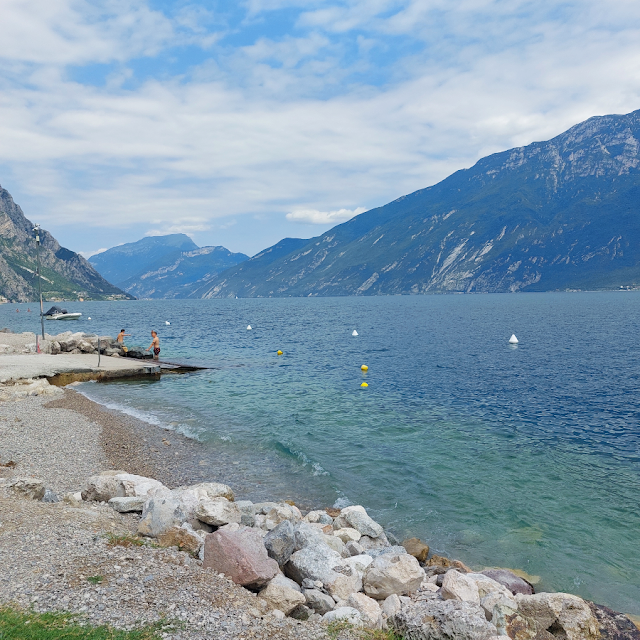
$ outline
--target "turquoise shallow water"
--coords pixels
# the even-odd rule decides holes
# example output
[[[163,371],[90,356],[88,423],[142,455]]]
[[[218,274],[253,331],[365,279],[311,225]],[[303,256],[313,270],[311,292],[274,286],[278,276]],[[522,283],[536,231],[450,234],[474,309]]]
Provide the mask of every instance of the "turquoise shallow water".
[[[541,588],[570,591],[626,612],[640,614],[640,502],[639,294],[634,292],[257,300],[155,301],[67,304],[93,320],[46,328],[59,331],[69,328],[115,335],[122,326],[134,334],[128,343],[149,346],[149,328],[159,329],[163,357],[185,359],[216,367],[190,376],[166,376],[154,384],[138,382],[82,385],[83,392],[97,401],[116,406],[234,453],[269,488],[289,483],[290,496],[305,496],[319,503],[361,503],[397,535],[418,535],[435,549],[475,566],[509,566],[542,576]],[[0,310],[0,324],[16,329],[37,329],[38,317],[5,304]],[[521,341],[515,349],[506,343],[513,331]],[[360,364],[368,364],[368,374],[361,374]]]

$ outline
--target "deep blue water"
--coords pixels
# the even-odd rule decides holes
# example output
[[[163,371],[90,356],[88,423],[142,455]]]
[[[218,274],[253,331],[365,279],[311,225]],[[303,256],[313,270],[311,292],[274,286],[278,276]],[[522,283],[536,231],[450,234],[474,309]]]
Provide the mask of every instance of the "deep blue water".
[[[165,376],[157,383],[83,384],[82,391],[95,400],[120,406],[235,454],[244,466],[260,470],[279,492],[289,470],[292,495],[308,495],[323,503],[360,503],[399,536],[418,535],[436,551],[461,559],[474,567],[500,566],[517,568],[542,577],[541,588],[570,591],[629,613],[640,614],[640,416],[639,365],[640,293],[632,292],[407,297],[70,303],[66,307],[84,312],[82,322],[54,325],[57,332],[68,328],[115,335],[122,326],[134,334],[128,343],[149,346],[149,329],[158,328],[164,358],[188,359],[217,368],[188,376]],[[37,331],[38,317],[5,304],[0,310],[0,325]],[[506,343],[512,332],[521,340],[515,349]]]

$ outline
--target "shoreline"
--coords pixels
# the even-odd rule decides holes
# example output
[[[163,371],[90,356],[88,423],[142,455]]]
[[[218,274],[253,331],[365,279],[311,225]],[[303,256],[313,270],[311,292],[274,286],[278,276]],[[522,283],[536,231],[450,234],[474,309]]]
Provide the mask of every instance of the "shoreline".
[[[120,411],[106,407],[69,388],[59,390],[56,398],[42,402],[42,409],[70,411],[77,414],[96,427],[92,435],[98,434],[99,448],[102,458],[94,473],[108,469],[122,469],[130,473],[157,479],[170,488],[202,482],[223,482],[234,487],[238,497],[250,497],[255,500],[261,498],[260,489],[243,482],[242,470],[235,470],[231,456],[221,454],[205,444],[166,428],[146,422]],[[269,494],[263,497],[268,500],[286,500],[286,495],[275,495],[268,489]],[[311,508],[319,508],[318,504],[310,504]],[[637,626],[639,620],[630,616]]]

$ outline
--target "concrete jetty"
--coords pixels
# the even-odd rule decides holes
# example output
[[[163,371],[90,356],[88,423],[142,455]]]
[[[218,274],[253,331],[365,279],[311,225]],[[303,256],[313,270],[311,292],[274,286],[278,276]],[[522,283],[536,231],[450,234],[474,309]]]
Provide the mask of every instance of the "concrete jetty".
[[[98,367],[98,356],[94,354],[61,354],[55,355],[39,354],[0,355],[0,384],[25,379],[48,378],[50,383],[61,387],[74,381],[105,380],[109,379],[159,376],[161,372],[161,365],[156,361],[143,361],[125,358],[117,358],[102,356]]]

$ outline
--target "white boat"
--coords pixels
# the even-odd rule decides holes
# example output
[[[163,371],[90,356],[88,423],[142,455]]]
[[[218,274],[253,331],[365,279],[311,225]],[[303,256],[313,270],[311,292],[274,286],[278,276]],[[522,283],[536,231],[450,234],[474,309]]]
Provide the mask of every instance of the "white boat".
[[[44,314],[45,319],[50,320],[78,320],[83,314],[78,312],[72,313],[68,313],[66,309],[62,309],[54,306],[50,309]]]

